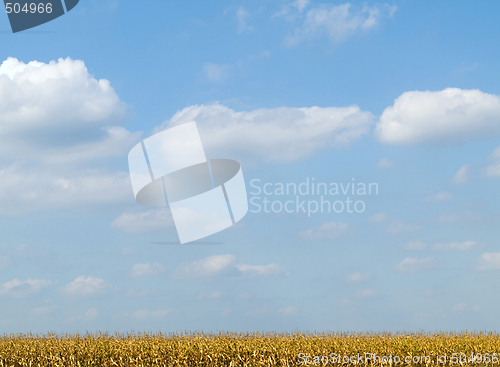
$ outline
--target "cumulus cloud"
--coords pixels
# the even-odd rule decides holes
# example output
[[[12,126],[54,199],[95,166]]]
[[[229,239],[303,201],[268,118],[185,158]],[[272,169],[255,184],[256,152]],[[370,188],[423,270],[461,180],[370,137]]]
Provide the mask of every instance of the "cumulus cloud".
[[[158,275],[164,271],[164,267],[161,264],[157,263],[152,264],[148,263],[144,264],[138,264],[134,265],[129,275],[133,278],[142,278],[150,276]]]
[[[369,279],[370,278],[370,274],[354,273],[350,274],[346,274],[345,279],[347,282],[361,282]]]
[[[421,250],[425,248],[426,246],[426,244],[420,241],[412,241],[414,242],[410,242],[403,246],[404,249],[411,250]]]
[[[347,223],[327,222],[319,226],[305,231],[299,232],[300,237],[306,240],[317,241],[321,241],[334,240],[348,232],[349,226]]]
[[[366,33],[376,28],[382,19],[392,17],[397,8],[396,6],[383,5],[365,6],[358,8],[348,3],[340,5],[326,4],[321,4],[308,10],[303,20],[302,25],[296,28],[293,33],[287,36],[284,42],[286,46],[294,46],[306,40],[311,40],[326,37],[333,43],[339,43],[348,39],[357,34]],[[308,2],[302,2],[300,6],[306,6]]]
[[[163,208],[159,209],[154,209],[147,211],[132,213],[125,213],[111,222],[111,227],[120,229],[121,230],[132,233],[143,232],[160,229],[164,229],[168,227],[174,226],[173,218],[169,208]]]
[[[97,80],[89,74],[83,60],[61,59],[47,64],[35,61],[26,64],[14,58],[9,58],[0,65],[0,138],[3,142],[0,148],[0,156],[12,157],[13,152],[17,158],[39,158],[45,154],[54,155],[56,150],[75,152],[76,147],[80,147],[80,154],[84,154],[85,143],[96,140],[101,136],[110,138],[116,146],[116,140],[124,140],[124,144],[130,144],[129,137],[125,130],[101,130],[124,119],[126,109],[125,104],[121,101],[108,81],[104,79]],[[100,153],[107,154],[111,153],[104,143]],[[98,154],[96,152],[85,154]]]
[[[298,314],[298,309],[297,307],[292,305],[293,306],[289,306],[281,308],[277,310],[277,314],[282,317],[290,317],[297,316]]]
[[[443,244],[437,244],[433,246],[434,251],[435,250],[446,251],[464,251],[480,247],[478,243],[474,241],[465,241],[467,242],[458,243],[458,242]]]
[[[448,88],[441,91],[413,91],[404,93],[396,99],[393,105],[385,109],[375,129],[375,135],[382,143],[407,145],[426,144],[443,145],[458,144],[483,137],[500,134],[500,96],[485,93],[478,90],[464,90],[457,88]]]
[[[104,293],[110,290],[113,287],[108,283],[107,283],[102,279],[95,278],[90,276],[88,277],[83,276],[79,276],[72,282],[68,284],[63,288],[63,292],[71,296],[90,296]]]
[[[400,273],[413,273],[433,268],[435,264],[434,258],[431,257],[427,258],[411,258],[409,257],[405,259],[393,268]]]
[[[483,253],[476,262],[476,269],[479,270],[496,270],[500,269],[500,252],[496,253]]]
[[[9,58],[0,65],[0,154],[3,159],[0,168],[0,214],[16,214],[31,210],[87,204],[96,204],[122,201],[130,197],[130,180],[127,173],[93,168],[89,168],[89,163],[95,159],[125,154],[137,141],[141,133],[131,133],[121,126],[126,116],[126,107],[106,79],[97,80],[89,73],[83,61],[68,58],[44,63],[33,61],[26,64],[14,58]]]
[[[10,280],[0,285],[0,296],[5,296],[17,298],[24,298],[38,292],[43,288],[49,287],[53,283],[49,280],[37,279],[28,279],[24,281],[17,279]]]
[[[234,255],[226,254],[228,255],[216,255],[188,264],[181,265],[174,273],[173,278],[182,279],[208,278],[223,274],[230,275],[263,276],[277,274],[286,272],[286,269],[276,264],[262,265],[252,265],[240,263],[236,263],[236,259]]]
[[[220,104],[216,103],[209,105],[196,105],[188,107],[178,112],[170,119],[157,128],[156,132],[191,121],[196,121],[206,155],[210,157],[237,157],[259,159],[266,161],[292,161],[309,156],[321,149],[345,147],[369,132],[374,116],[369,112],[361,111],[358,106],[353,106],[340,108],[330,107],[289,108],[285,107],[238,112]]]

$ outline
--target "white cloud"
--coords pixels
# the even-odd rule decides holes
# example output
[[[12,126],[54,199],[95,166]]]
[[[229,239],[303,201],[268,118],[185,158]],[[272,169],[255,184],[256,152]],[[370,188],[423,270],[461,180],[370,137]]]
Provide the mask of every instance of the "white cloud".
[[[368,32],[376,28],[382,18],[387,17],[392,17],[397,7],[385,4],[381,6],[377,5],[371,6],[365,6],[360,9],[353,7],[350,3],[340,5],[326,4],[322,4],[307,11],[302,25],[294,30],[294,32],[285,38],[285,45],[290,46],[296,45],[304,41],[326,37],[331,41],[335,43],[342,42],[357,34]]]
[[[414,242],[410,242],[403,246],[404,249],[411,250],[420,250],[425,248],[426,246],[426,244],[420,241],[412,241]]]
[[[334,240],[348,232],[349,226],[347,223],[328,222],[324,223],[318,227],[314,228],[301,232],[299,232],[299,236],[305,240],[318,241]]]
[[[150,276],[158,275],[164,271],[164,267],[161,264],[157,263],[152,264],[148,263],[144,264],[138,264],[134,265],[129,275],[133,278],[142,278]]]
[[[154,310],[150,310],[144,309],[138,310],[133,313],[133,316],[137,319],[141,321],[145,321],[149,319],[163,319],[174,310],[167,308],[161,308],[163,309]]]
[[[379,296],[379,292],[375,290],[371,289],[364,289],[356,292],[355,296],[358,298],[374,298]]]
[[[223,295],[224,294],[220,291],[216,291],[218,292],[208,293],[201,293],[199,296],[200,299],[220,299]]]
[[[125,146],[130,143],[128,132],[124,130],[100,130],[124,119],[126,108],[106,79],[97,80],[89,74],[83,61],[68,58],[52,61],[48,64],[35,61],[25,64],[14,58],[9,58],[0,65],[0,138],[3,142],[0,148],[0,156],[39,159],[46,154],[53,156],[57,155],[57,151],[74,153],[80,147],[79,154],[97,155],[98,151],[84,153],[86,145],[100,136],[106,136],[114,142],[115,148],[123,148],[116,142],[121,140]],[[103,147],[96,149],[102,154],[111,154],[107,140]]]
[[[411,258],[406,258],[400,263],[394,267],[395,270],[402,273],[413,273],[433,268],[435,264],[434,258],[431,257],[427,258]]]
[[[205,258],[205,259],[188,264],[181,265],[174,273],[173,278],[182,279],[208,278],[223,274],[228,274],[254,276],[263,276],[277,274],[286,272],[286,269],[281,266],[276,264],[262,265],[236,264],[236,258],[232,255],[228,254],[226,255],[216,255]]]
[[[386,158],[382,158],[377,164],[377,168],[384,169],[393,168],[394,166],[393,162]]]
[[[500,252],[496,253],[483,253],[476,262],[476,269],[481,270],[496,270],[500,269]]]
[[[287,272],[285,268],[281,266],[276,264],[262,265],[257,265],[239,264],[235,267],[243,274],[251,276],[261,276],[277,274],[283,273]]]
[[[431,202],[439,202],[451,199],[454,196],[450,193],[446,192],[440,192],[436,194],[429,197],[427,200]]]
[[[231,66],[227,64],[223,64],[205,63],[203,66],[203,71],[207,78],[212,81],[221,81],[228,78],[230,76],[231,72]]]
[[[137,141],[141,133],[131,133],[124,128],[116,125],[125,122],[126,108],[106,79],[96,80],[88,71],[82,60],[60,59],[47,64],[35,61],[26,64],[14,58],[8,58],[0,66],[0,158],[4,158],[0,167],[0,214],[16,214],[31,210],[87,204],[97,204],[123,201],[130,198],[130,180],[127,173],[87,168],[92,160],[125,154]]]
[[[205,259],[188,264],[182,265],[178,268],[176,270],[173,277],[179,279],[202,278],[211,277],[233,268],[234,268],[236,260],[235,256],[228,254],[224,255],[216,255],[205,258]]]
[[[290,317],[297,316],[298,314],[298,309],[297,307],[292,305],[293,306],[289,306],[278,309],[277,312],[278,315],[284,317]]]
[[[134,213],[125,213],[111,222],[111,227],[120,229],[126,232],[142,232],[160,229],[164,229],[175,225],[173,219],[170,209],[160,208],[162,209],[152,209],[152,210]]]
[[[428,91],[413,91],[404,93],[396,99],[393,105],[385,109],[375,129],[375,135],[381,142],[389,144],[435,144],[439,145],[456,144],[487,136],[500,134],[500,96],[484,93],[479,90],[464,90],[456,88],[448,88],[441,91],[434,92]]]
[[[373,115],[369,112],[361,111],[358,106],[354,106],[339,108],[334,107],[324,108],[319,107],[299,108],[291,108],[283,107],[272,109],[259,109],[247,112],[237,112],[225,106],[216,103],[211,105],[196,105],[188,107],[178,112],[169,120],[165,122],[154,131],[158,131],[192,121],[196,121],[206,155],[212,157],[220,156],[237,158],[243,156],[270,161],[292,161],[309,156],[321,149],[330,148],[340,148],[349,145],[364,135],[368,133],[373,120]]]
[[[24,298],[29,296],[41,290],[43,288],[48,287],[53,283],[49,280],[37,279],[28,279],[24,281],[17,279],[10,280],[0,285],[0,296],[7,296],[17,298]]]
[[[370,278],[370,274],[352,273],[353,274],[348,274],[345,276],[345,280],[348,282],[361,282],[369,279]]]
[[[456,243],[438,244],[434,245],[433,248],[434,250],[449,251],[464,251],[472,249],[479,247],[478,243],[474,241],[467,241],[462,243],[454,242]]]
[[[469,180],[470,173],[469,175],[470,165],[466,164],[459,169],[454,176],[451,181],[451,183],[455,185],[459,185],[467,183]]]
[[[104,293],[110,290],[112,287],[110,284],[105,282],[104,280],[92,277],[79,276],[72,282],[66,285],[63,290],[67,295],[74,296],[89,296]]]
[[[248,20],[251,16],[247,10],[242,6],[241,6],[237,9],[236,13],[236,17],[238,22],[238,34],[253,32],[253,27],[249,26],[247,23],[247,18]]]

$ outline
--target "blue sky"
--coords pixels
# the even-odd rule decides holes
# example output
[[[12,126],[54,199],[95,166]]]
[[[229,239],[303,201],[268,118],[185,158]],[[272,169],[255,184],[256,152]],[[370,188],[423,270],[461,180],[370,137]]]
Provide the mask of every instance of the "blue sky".
[[[82,0],[74,10],[52,22],[12,35],[6,14],[0,17],[0,224],[0,323],[2,332],[146,331],[221,330],[241,331],[344,330],[497,330],[500,322],[497,310],[500,267],[499,227],[500,133],[500,91],[498,3],[398,1],[392,3],[264,0],[252,1],[129,2],[114,0]],[[178,240],[169,211],[141,206],[135,202],[128,172],[127,154],[136,143],[160,130],[196,120],[208,158],[231,158],[241,162],[249,199],[259,196],[250,184],[303,183],[308,179],[328,183],[378,183],[379,195],[350,198],[366,203],[363,213],[248,213],[240,223],[197,244],[157,244]],[[295,196],[270,195],[269,201],[296,200]],[[320,196],[308,195],[299,200],[320,201]],[[347,200],[344,194],[329,200]]]

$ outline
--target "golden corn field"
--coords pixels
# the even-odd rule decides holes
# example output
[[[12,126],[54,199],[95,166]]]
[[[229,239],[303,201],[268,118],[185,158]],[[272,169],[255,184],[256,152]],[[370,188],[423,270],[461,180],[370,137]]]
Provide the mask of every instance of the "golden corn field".
[[[29,335],[5,336],[0,338],[0,366],[171,366],[302,366],[306,365],[349,366],[357,365],[384,366],[410,365],[421,366],[499,366],[500,335],[496,333],[326,333],[319,334],[305,333],[242,333],[238,334],[221,332],[217,334],[191,333],[187,334],[135,334],[65,335]]]

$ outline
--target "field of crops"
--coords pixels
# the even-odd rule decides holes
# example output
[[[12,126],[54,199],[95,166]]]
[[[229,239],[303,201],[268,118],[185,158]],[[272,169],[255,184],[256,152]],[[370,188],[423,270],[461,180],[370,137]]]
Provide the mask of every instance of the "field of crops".
[[[292,366],[317,365],[340,366],[363,365],[384,366],[405,365],[436,366],[478,366],[482,365],[499,366],[500,335],[495,333],[465,333],[396,333],[375,333],[271,334],[250,333],[240,334],[230,333],[208,334],[195,333],[189,334],[90,335],[31,335],[5,336],[0,339],[0,366],[179,366]]]

